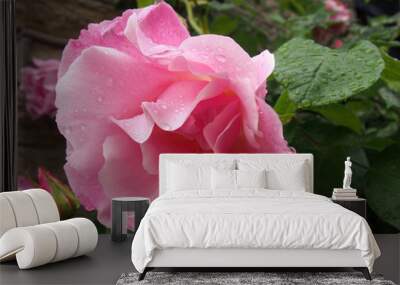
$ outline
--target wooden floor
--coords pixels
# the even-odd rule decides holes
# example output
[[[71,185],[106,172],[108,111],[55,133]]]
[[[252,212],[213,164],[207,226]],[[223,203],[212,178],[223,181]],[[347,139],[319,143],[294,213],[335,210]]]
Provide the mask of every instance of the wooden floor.
[[[120,243],[111,242],[110,235],[100,235],[98,245],[95,251],[87,256],[83,256],[68,260],[46,265],[32,269],[24,270],[19,270],[15,261],[0,264],[0,285],[33,284],[115,284],[122,273],[134,271],[130,256],[131,239]]]

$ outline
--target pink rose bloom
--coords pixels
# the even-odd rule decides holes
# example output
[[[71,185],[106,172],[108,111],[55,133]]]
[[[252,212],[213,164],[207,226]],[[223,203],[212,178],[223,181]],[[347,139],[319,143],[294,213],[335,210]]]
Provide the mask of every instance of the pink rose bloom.
[[[332,22],[341,23],[348,25],[350,22],[352,16],[351,12],[345,4],[339,0],[326,0],[325,3],[325,10],[331,13],[330,19]]]
[[[339,48],[343,45],[343,41],[337,38],[346,33],[349,27],[352,16],[352,14],[350,10],[344,3],[339,0],[325,0],[325,10],[330,13],[329,20],[331,24],[326,28],[318,27],[314,28],[313,33],[313,37],[315,41],[323,45],[329,46],[333,48]]]
[[[331,46],[332,48],[337,49],[342,47],[343,45],[343,41],[339,39],[336,39]]]
[[[67,140],[67,161],[65,168],[71,187],[87,210],[97,209],[99,221],[108,226],[110,219],[110,201],[113,196],[144,196],[154,199],[158,194],[158,159],[160,153],[270,153],[291,152],[282,134],[282,125],[278,116],[270,106],[265,103],[266,89],[266,79],[274,69],[274,56],[267,50],[252,58],[231,38],[217,35],[204,35],[191,37],[172,8],[163,2],[141,9],[129,10],[115,20],[89,25],[88,30],[82,30],[79,39],[70,41],[64,51],[59,71],[56,104],[58,110],[56,119],[60,130]]]
[[[21,90],[25,93],[26,109],[33,119],[36,119],[45,115],[54,116],[56,109],[54,104],[55,102],[55,88],[57,81],[57,76],[59,61],[57,60],[45,60],[33,59],[34,67],[24,67],[21,71]]]

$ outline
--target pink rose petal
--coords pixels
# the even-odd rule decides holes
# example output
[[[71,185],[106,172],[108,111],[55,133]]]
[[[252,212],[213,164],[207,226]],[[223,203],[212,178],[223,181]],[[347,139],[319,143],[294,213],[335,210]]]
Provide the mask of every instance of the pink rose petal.
[[[144,55],[149,56],[175,51],[179,44],[185,39],[189,37],[189,34],[187,30],[183,25],[174,11],[170,6],[163,2],[144,8],[133,14],[129,19],[124,32],[126,36]]]
[[[100,183],[107,194],[109,203],[111,203],[111,197],[122,197],[127,195],[127,189],[130,189],[135,196],[147,196],[151,193],[150,199],[154,199],[157,194],[157,181],[154,176],[149,174],[144,170],[142,165],[141,150],[139,145],[132,140],[125,134],[121,132],[111,136],[107,137],[103,145],[104,164],[98,175]],[[100,213],[103,222],[109,225],[111,217],[108,212]],[[110,208],[110,205],[104,209]]]
[[[143,108],[153,119],[156,124],[162,129],[168,131],[172,131],[182,126],[183,124],[199,101],[202,100],[200,91],[205,87],[207,83],[203,81],[180,81],[173,84],[164,92],[160,96],[156,102],[145,102],[142,104]]]
[[[259,109],[259,113],[260,123],[259,128],[261,135],[258,140],[260,147],[257,152],[274,153],[289,153],[294,151],[289,148],[286,141],[283,136],[283,131],[282,124],[278,115],[273,109],[272,107],[265,103],[265,101],[257,97],[257,102]]]
[[[152,118],[146,113],[141,114],[136,116],[130,119],[126,119],[118,120],[113,118],[112,120],[134,140],[138,143],[142,143],[146,141],[150,136],[154,126],[154,122]]]
[[[100,47],[92,47],[85,50],[70,67],[68,71],[59,81],[57,85],[57,93],[62,95],[57,97],[56,105],[59,109],[59,117],[69,116],[69,118],[76,113],[83,115],[87,113],[92,119],[94,115],[102,117],[111,115],[118,119],[127,118],[142,111],[140,106],[142,101],[151,101],[170,84],[175,76],[146,62],[139,62],[130,56],[115,49]]]
[[[204,127],[203,131],[205,139],[212,149],[212,151],[216,153],[231,152],[233,146],[237,141],[240,134],[240,121],[239,102],[235,101],[225,107],[225,108],[221,113],[216,116],[214,120]]]
[[[128,10],[123,13],[123,15],[112,20],[111,21],[107,20],[97,24],[89,24],[88,28],[81,31],[79,38],[70,40],[64,50],[58,74],[59,79],[64,74],[75,59],[86,49],[92,46],[111,47],[119,50],[137,58],[142,57],[138,50],[133,49],[129,41],[123,33],[123,31],[129,18],[136,11],[132,10]]]
[[[269,77],[274,69],[275,65],[275,60],[273,54],[272,54],[267,50],[266,50],[254,57],[252,59],[256,68],[257,73],[256,74],[256,84],[257,88],[265,83],[267,77]]]
[[[184,136],[171,132],[165,132],[158,128],[155,128],[150,138],[144,143],[140,145],[142,150],[143,164],[144,169],[150,174],[158,174],[158,169],[159,155],[162,153],[197,153],[202,152],[196,141],[186,138]]]

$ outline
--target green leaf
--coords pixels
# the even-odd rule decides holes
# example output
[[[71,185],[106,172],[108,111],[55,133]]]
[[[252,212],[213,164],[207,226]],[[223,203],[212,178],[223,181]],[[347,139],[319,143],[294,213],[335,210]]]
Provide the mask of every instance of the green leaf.
[[[365,191],[369,206],[379,221],[383,221],[389,224],[397,230],[397,232],[400,231],[400,149],[400,145],[394,145],[381,152],[377,153],[370,158],[371,166],[367,175],[367,186]],[[379,228],[373,230],[379,232]],[[374,223],[379,227],[379,223]]]
[[[331,49],[317,44],[312,41],[299,38],[295,38],[281,46],[276,53],[276,57],[277,65],[274,73],[276,80],[284,86],[288,91],[289,98],[293,101],[300,107],[320,106],[338,102],[348,98],[366,89],[375,83],[379,78],[384,67],[384,63],[379,52],[378,48],[368,41],[362,41],[349,50]]]
[[[217,17],[213,20],[213,21],[210,26],[210,32],[213,33],[223,35],[228,35],[232,33],[237,27],[239,22],[235,19],[226,15],[222,15]]]
[[[389,146],[394,144],[395,142],[395,141],[389,138],[369,137],[371,138],[366,138],[365,142],[364,143],[364,147],[370,149],[378,151],[382,151]]]
[[[329,121],[336,125],[346,127],[354,131],[359,134],[361,134],[364,128],[362,123],[360,119],[347,107],[340,104],[334,104],[330,105],[310,108],[308,110],[319,113]]]
[[[225,11],[233,9],[235,6],[235,4],[231,3],[221,3],[217,1],[212,1],[207,5],[212,8],[216,10],[217,11]],[[237,3],[236,5],[238,5]]]
[[[379,89],[379,93],[383,100],[384,100],[387,107],[388,108],[394,107],[399,108],[400,108],[400,95],[396,94],[387,88],[383,87],[384,88]]]
[[[140,8],[148,6],[154,4],[154,0],[137,0],[137,4],[138,8]]]
[[[41,184],[40,186],[46,190],[51,193],[56,203],[60,213],[61,218],[64,219],[73,217],[76,211],[80,206],[79,200],[77,198],[70,188],[65,184],[55,177],[48,171],[42,168],[39,168],[39,180]]]
[[[400,92],[400,61],[392,57],[385,52],[381,51],[385,63],[385,67],[382,73],[382,78],[387,84],[391,89],[397,92]]]
[[[277,112],[283,124],[286,124],[290,122],[292,118],[295,114],[297,107],[290,99],[288,95],[287,91],[286,91],[282,93],[282,94],[278,99],[274,106],[275,111]]]

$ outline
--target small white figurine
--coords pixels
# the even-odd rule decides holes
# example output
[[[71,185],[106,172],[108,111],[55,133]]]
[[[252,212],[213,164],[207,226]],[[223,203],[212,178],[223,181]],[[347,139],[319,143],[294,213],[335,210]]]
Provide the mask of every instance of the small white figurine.
[[[349,156],[348,158],[347,156],[347,160],[345,162],[344,181],[343,179],[343,189],[353,189],[351,188],[352,172],[352,168],[351,170],[352,163]]]

